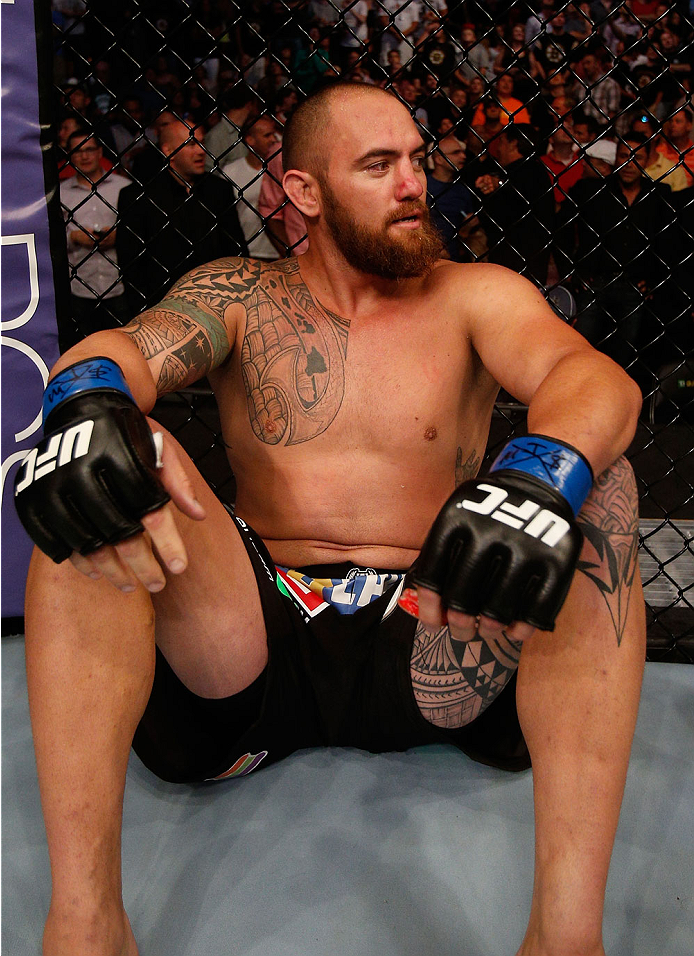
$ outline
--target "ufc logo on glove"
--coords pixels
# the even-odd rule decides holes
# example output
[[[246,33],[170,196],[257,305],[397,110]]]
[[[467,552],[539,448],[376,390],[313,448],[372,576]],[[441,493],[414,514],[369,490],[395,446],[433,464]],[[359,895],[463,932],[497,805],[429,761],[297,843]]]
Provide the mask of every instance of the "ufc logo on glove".
[[[44,452],[40,453],[38,447],[31,450],[25,459],[22,466],[24,473],[17,482],[15,488],[15,496],[21,493],[35,481],[64,465],[87,454],[89,450],[94,424],[94,420],[88,420],[71,427],[64,432],[52,435]]]
[[[490,515],[493,519],[518,530],[523,529],[525,533],[537,538],[550,547],[554,547],[566,534],[570,528],[569,522],[548,509],[541,509],[539,504],[527,498],[521,505],[514,505],[506,502],[509,493],[498,487],[482,483],[476,486],[478,490],[486,493],[486,497],[478,503],[467,498],[457,503],[455,507],[485,515]]]

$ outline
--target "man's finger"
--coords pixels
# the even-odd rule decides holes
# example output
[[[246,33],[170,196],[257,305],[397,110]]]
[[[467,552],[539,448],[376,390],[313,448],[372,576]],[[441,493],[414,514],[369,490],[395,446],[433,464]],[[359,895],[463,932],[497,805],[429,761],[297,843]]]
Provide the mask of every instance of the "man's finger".
[[[176,447],[167,434],[156,430],[156,423],[149,421],[152,426],[156,444],[160,446],[161,450],[159,457],[158,476],[164,487],[179,510],[193,520],[203,520],[206,516],[205,510],[196,497],[192,482],[186,472],[178,455]]]
[[[152,545],[162,561],[170,572],[177,574],[185,570],[188,563],[187,553],[175,520],[172,504],[168,504],[163,508],[144,516],[141,521],[150,536]]]
[[[425,627],[431,630],[435,630],[445,625],[446,621],[446,616],[442,604],[440,596],[433,591],[419,586],[417,590],[419,613],[419,619]]]
[[[139,534],[115,545],[115,550],[123,565],[130,570],[137,580],[150,592],[160,591],[165,585],[166,581],[163,571],[152,552],[148,536]]]

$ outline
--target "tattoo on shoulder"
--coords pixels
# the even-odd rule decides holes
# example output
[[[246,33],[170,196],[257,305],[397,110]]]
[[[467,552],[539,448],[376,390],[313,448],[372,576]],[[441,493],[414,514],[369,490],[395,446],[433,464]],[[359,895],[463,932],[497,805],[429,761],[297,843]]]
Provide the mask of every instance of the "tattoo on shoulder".
[[[481,463],[481,458],[477,454],[476,449],[472,451],[464,463],[463,460],[463,451],[460,445],[457,449],[455,468],[455,483],[457,487],[465,481],[475,477],[478,473]]]
[[[314,300],[300,275],[298,264],[288,260],[273,265],[264,272],[262,280],[246,301],[246,331],[241,353],[242,370],[251,426],[257,438],[267,444],[295,444],[312,439],[325,431],[337,415],[343,400],[349,321],[324,308]]]
[[[638,532],[638,496],[633,471],[626,459],[622,457],[598,477],[591,493],[578,516],[578,522],[584,534],[585,542],[577,570],[593,581],[606,603],[612,618],[618,645],[622,643],[632,587],[637,570]]]

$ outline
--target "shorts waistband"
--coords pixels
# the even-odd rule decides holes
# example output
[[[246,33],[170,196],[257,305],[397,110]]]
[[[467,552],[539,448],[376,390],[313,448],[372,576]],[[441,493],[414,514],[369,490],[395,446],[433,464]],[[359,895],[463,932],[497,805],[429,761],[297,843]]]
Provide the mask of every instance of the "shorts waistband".
[[[392,588],[401,588],[406,574],[405,570],[362,569],[353,567],[350,563],[312,566],[299,569],[291,569],[276,565],[280,590],[306,610],[311,606],[312,616],[329,605],[342,614],[352,614],[376,600]]]

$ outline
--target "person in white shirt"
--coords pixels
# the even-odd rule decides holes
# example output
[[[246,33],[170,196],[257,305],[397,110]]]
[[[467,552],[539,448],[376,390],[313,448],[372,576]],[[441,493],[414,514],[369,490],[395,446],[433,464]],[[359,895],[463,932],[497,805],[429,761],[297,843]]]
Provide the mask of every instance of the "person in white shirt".
[[[278,127],[274,120],[268,116],[262,116],[247,123],[242,130],[242,139],[247,151],[246,155],[227,164],[222,169],[222,173],[231,181],[237,201],[236,211],[247,243],[250,257],[265,260],[275,260],[280,256],[263,227],[263,219],[258,213],[258,204],[261,187],[268,160],[280,149],[280,139]]]
[[[70,267],[72,322],[60,330],[62,345],[71,345],[92,332],[120,326],[132,318],[128,310],[115,249],[117,207],[119,191],[130,184],[130,180],[113,172],[104,173],[101,163],[103,153],[101,145],[89,131],[78,129],[71,134],[68,141],[70,160],[76,171],[76,175],[60,182],[60,198],[66,225],[68,258]]]

